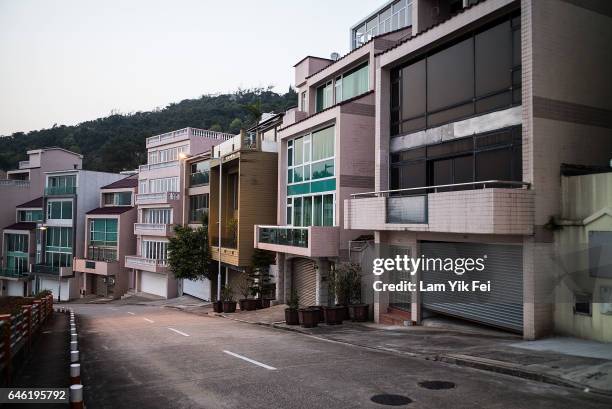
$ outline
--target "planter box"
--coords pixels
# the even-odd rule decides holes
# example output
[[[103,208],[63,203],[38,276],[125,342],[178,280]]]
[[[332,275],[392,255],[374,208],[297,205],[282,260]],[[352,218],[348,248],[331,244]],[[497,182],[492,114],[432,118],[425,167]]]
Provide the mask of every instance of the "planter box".
[[[301,325],[305,328],[309,328],[316,327],[319,321],[319,312],[314,309],[306,308],[299,310],[299,320]]]
[[[298,311],[299,310],[295,309],[286,308],[285,311],[285,321],[287,325],[299,325],[299,316]]]

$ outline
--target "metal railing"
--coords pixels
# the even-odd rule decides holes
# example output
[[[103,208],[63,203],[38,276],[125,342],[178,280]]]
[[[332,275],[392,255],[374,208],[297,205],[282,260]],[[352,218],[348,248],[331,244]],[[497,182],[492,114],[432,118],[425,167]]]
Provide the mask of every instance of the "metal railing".
[[[237,249],[237,240],[233,238],[230,238],[222,237],[221,242],[221,247],[224,248],[233,249]],[[216,248],[219,246],[219,241],[218,237],[211,237],[210,242],[210,246]]]
[[[30,181],[28,180],[5,179],[4,179],[0,180],[0,186],[14,186],[18,187],[29,188],[30,186]]]
[[[24,169],[29,167],[30,166],[30,162],[28,161],[19,161],[18,167],[20,168],[18,169]]]
[[[24,278],[29,276],[29,272],[25,271],[21,271],[10,269],[0,269],[0,275],[1,277],[20,278]]]
[[[167,260],[162,260],[145,258],[140,256],[126,256],[125,260],[126,264],[128,263],[152,267],[156,266],[163,267],[167,267]]]
[[[89,246],[87,250],[87,260],[109,262],[113,262],[118,261],[117,249],[106,248],[93,246]]]
[[[59,275],[60,271],[60,267],[59,266],[55,266],[43,264],[36,264],[33,266],[33,270],[35,273],[52,274]]]
[[[146,145],[149,146],[150,144],[169,141],[175,139],[188,137],[191,133],[192,136],[203,137],[222,140],[224,141],[229,139],[235,135],[225,133],[202,129],[188,127],[174,131],[158,135],[153,136],[146,139]]]
[[[76,186],[57,186],[53,187],[46,187],[45,190],[45,196],[71,195],[77,194],[76,193]]]
[[[278,226],[258,226],[258,239],[259,243],[290,246],[308,248],[308,227]]]
[[[192,173],[190,176],[190,186],[194,186],[205,185],[209,184],[209,171],[205,171],[207,172],[200,172]]]
[[[161,193],[142,193],[136,195],[136,204],[157,203],[164,203],[170,200],[180,200],[180,192],[163,192]]]
[[[381,197],[415,195],[422,195],[426,193],[434,193],[464,190],[471,190],[491,188],[521,188],[530,189],[530,183],[519,181],[485,180],[487,181],[480,181],[450,184],[428,186],[390,190],[386,190],[370,192],[357,193],[351,194],[351,198],[355,199],[371,197]]]
[[[171,231],[170,224],[150,223],[134,223],[134,233],[138,235],[138,231],[150,232],[163,233],[167,233]]]

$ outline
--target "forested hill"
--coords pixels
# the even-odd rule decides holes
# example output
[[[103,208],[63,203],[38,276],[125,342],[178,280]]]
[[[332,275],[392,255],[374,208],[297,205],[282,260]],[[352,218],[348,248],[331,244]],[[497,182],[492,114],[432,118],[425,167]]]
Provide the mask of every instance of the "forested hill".
[[[27,159],[26,150],[54,146],[61,147],[84,155],[84,169],[117,172],[123,170],[135,169],[138,165],[146,162],[145,147],[145,139],[150,136],[186,127],[193,127],[233,133],[238,133],[240,128],[252,124],[259,113],[268,112],[282,112],[291,107],[297,105],[297,95],[293,89],[282,95],[273,92],[269,89],[238,90],[234,94],[205,95],[198,99],[190,99],[171,104],[160,110],[127,114],[112,114],[106,117],[84,122],[74,126],[59,125],[52,128],[28,132],[18,132],[8,136],[0,137],[0,169],[6,170],[15,169],[19,161]]]

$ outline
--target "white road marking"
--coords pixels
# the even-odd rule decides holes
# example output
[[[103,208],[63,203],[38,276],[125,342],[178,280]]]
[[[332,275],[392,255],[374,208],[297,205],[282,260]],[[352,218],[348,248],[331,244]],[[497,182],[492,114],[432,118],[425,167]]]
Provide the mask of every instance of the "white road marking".
[[[223,350],[223,352],[227,354],[246,361],[251,363],[269,370],[276,370],[277,368],[267,365],[238,354],[232,352],[227,350]]]
[[[106,350],[110,350],[110,348],[108,346],[104,345],[101,346]]]
[[[135,313],[131,312],[128,311],[127,313],[131,315],[137,315]]]
[[[181,331],[175,329],[170,327],[166,327],[170,330],[181,335],[186,336],[184,337],[189,337],[190,335]]]
[[[109,308],[114,311],[117,311],[118,309],[114,307]]]
[[[143,318],[144,320],[150,323],[154,323],[154,321],[150,319],[146,318]]]

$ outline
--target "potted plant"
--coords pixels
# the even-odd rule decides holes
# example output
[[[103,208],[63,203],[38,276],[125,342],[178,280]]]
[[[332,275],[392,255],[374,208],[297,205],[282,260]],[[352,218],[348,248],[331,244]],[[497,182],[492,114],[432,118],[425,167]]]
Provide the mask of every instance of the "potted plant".
[[[346,263],[340,267],[344,272],[346,279],[348,294],[348,300],[351,319],[356,322],[364,322],[368,320],[369,316],[369,305],[362,303],[361,280],[361,268],[359,264],[353,263]]]
[[[316,327],[319,321],[319,311],[315,309],[311,308],[303,308],[298,310],[298,315],[300,324],[305,328],[309,328]]]
[[[216,313],[220,313],[223,311],[222,302],[221,300],[217,300],[216,297],[217,296],[213,294],[212,298],[213,310]]]
[[[250,311],[256,309],[256,305],[255,300],[248,298],[251,292],[251,284],[249,276],[244,273],[243,272],[239,287],[240,292],[243,298],[239,300],[240,311]]]
[[[238,231],[238,219],[236,218],[230,218],[227,222],[227,228],[230,234],[231,245],[234,247],[238,246],[237,245]]]
[[[333,265],[332,265],[329,272],[328,281],[328,305],[322,308],[326,325],[336,325],[341,324],[344,318],[344,307],[336,305],[335,304],[337,296],[337,289],[339,285],[339,275]]]
[[[325,321],[324,316],[324,307],[320,305],[312,305],[314,306],[309,306],[308,308],[317,312],[318,316],[318,322],[323,322]]]
[[[236,310],[236,302],[234,299],[232,288],[228,284],[222,288],[223,310],[224,313],[234,313]]]
[[[287,325],[299,325],[299,314],[298,310],[299,302],[299,297],[296,290],[293,289],[287,304],[288,304],[288,308],[285,309],[285,321]]]
[[[276,259],[274,253],[260,249],[255,249],[252,256],[251,261],[252,267],[250,275],[251,287],[251,295],[257,299],[257,308],[268,308],[273,297],[270,297],[273,290],[274,286],[270,272],[270,265],[275,263]]]

